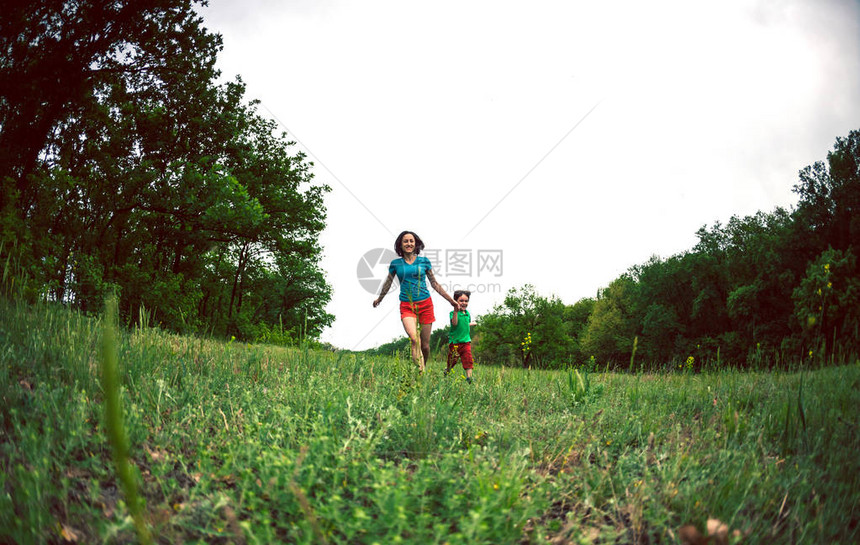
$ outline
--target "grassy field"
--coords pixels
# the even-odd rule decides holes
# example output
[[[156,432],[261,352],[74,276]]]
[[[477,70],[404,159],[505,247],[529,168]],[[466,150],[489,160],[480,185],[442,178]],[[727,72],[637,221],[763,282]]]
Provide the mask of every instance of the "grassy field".
[[[123,427],[144,521],[155,543],[600,543],[692,543],[716,520],[725,525],[712,543],[860,543],[860,363],[813,370],[765,373],[729,371],[668,375],[533,371],[483,366],[475,369],[476,384],[468,385],[460,374],[442,377],[443,362],[432,362],[427,373],[419,377],[408,361],[179,337],[146,327],[146,320],[116,336]],[[0,302],[0,543],[130,543],[142,538],[128,507],[136,504],[118,478],[106,427],[100,351],[102,321],[61,310]]]

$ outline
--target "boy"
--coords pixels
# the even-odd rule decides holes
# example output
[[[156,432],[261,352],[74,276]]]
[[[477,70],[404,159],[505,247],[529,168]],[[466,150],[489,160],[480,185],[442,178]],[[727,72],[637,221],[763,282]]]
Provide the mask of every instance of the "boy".
[[[466,374],[467,383],[472,383],[473,360],[471,350],[470,326],[477,324],[471,321],[471,316],[467,309],[470,299],[470,291],[458,290],[454,292],[454,298],[460,309],[449,313],[451,327],[449,333],[449,345],[445,375],[448,375],[455,365],[458,355]]]

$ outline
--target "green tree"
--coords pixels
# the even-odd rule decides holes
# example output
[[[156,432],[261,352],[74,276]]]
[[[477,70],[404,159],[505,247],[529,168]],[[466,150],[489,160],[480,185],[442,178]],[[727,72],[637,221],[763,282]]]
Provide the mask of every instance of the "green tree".
[[[668,361],[674,355],[678,338],[682,333],[682,326],[674,309],[659,303],[652,303],[648,307],[642,320],[642,338],[640,358],[646,358],[651,361]]]
[[[800,182],[794,186],[794,191],[800,196],[796,213],[798,224],[805,232],[806,238],[812,242],[815,256],[829,247],[839,250],[860,246],[860,130],[854,130],[846,137],[837,137],[833,150],[828,153],[827,162],[817,162],[800,171]]]
[[[600,360],[616,364],[629,359],[638,325],[632,319],[634,308],[637,285],[634,279],[628,274],[624,274],[598,293],[593,312],[589,319],[581,340],[581,348],[583,352]]]
[[[739,363],[754,352],[759,358],[764,351],[776,358],[783,347],[783,341],[791,335],[791,291],[807,258],[800,258],[792,236],[794,219],[787,211],[778,208],[773,212],[744,217],[733,216],[726,225],[716,224],[710,229],[702,228],[698,233],[700,240],[692,255],[690,269],[694,298],[690,323],[689,336],[686,341],[687,351],[693,353],[693,346],[709,352],[712,358],[716,349],[720,349],[723,358]]]
[[[52,155],[51,141],[57,128],[82,116],[106,83],[120,73],[146,75],[170,70],[163,63],[165,57],[146,55],[148,42],[163,37],[162,44],[172,44],[173,53],[182,52],[189,40],[204,39],[207,43],[194,45],[220,49],[220,38],[200,31],[199,18],[193,18],[192,0],[112,0],[100,2],[69,2],[62,0],[24,0],[8,3],[0,12],[0,148],[0,180],[3,184],[0,207],[7,215],[16,210],[19,224],[10,224],[15,215],[5,217],[7,229],[24,226],[32,207],[40,200],[40,184],[31,176],[43,167],[44,158]]]
[[[324,194],[329,188],[313,184],[310,166],[302,153],[290,153],[291,143],[244,98],[245,87],[241,80],[218,85],[215,64],[221,38],[204,29],[189,0],[136,2],[29,2],[2,15],[4,47],[12,53],[1,67],[5,91],[0,106],[0,140],[19,138],[2,160],[4,199],[0,215],[0,238],[19,242],[15,251],[29,259],[27,268],[44,296],[86,310],[100,309],[106,291],[119,290],[122,315],[135,318],[143,308],[159,323],[172,329],[232,332],[251,341],[260,330],[284,329],[315,337],[333,318],[323,310],[332,293],[318,267],[321,251],[317,239],[325,224]],[[71,88],[58,94],[40,88],[46,77]],[[34,121],[24,118],[28,107],[36,110]],[[15,97],[30,90],[34,94],[19,101]]]
[[[581,337],[588,324],[588,320],[592,313],[595,305],[595,298],[583,298],[572,305],[565,306],[563,314],[564,326],[564,333],[569,340],[571,346],[572,362],[581,364],[589,358],[583,351],[581,345]]]
[[[685,254],[663,259],[655,256],[643,265],[631,267],[630,274],[637,284],[629,319],[638,324],[636,332],[639,338],[637,345],[637,358],[641,361],[655,362],[666,361],[678,350],[683,351],[683,340],[688,328],[694,304],[694,296],[688,258]]]
[[[844,251],[831,248],[821,253],[807,268],[806,275],[794,291],[792,297],[794,304],[794,316],[803,330],[803,339],[806,346],[815,350],[823,349],[826,354],[840,348],[846,348],[848,353],[860,345],[860,273],[855,255],[849,250]]]
[[[147,132],[165,135],[170,131],[147,131],[146,119],[132,114],[153,101],[152,96],[173,96],[193,80],[198,90],[217,74],[214,69],[215,54],[220,48],[220,38],[203,30],[190,1],[119,1],[90,3],[43,0],[13,3],[13,9],[2,11],[2,46],[8,53],[0,71],[3,92],[0,101],[0,149],[6,150],[0,163],[0,178],[4,184],[1,237],[20,241],[19,250],[29,258],[29,272],[59,300],[66,301],[70,292],[80,308],[101,308],[103,285],[112,282],[109,260],[121,263],[124,251],[136,243],[126,224],[141,192],[151,188],[154,168],[146,169]],[[191,91],[189,107],[198,101],[209,102],[209,96]],[[159,149],[177,151],[163,142]],[[68,281],[77,284],[71,291]]]
[[[761,213],[742,219],[732,218],[728,226],[729,239],[728,258],[731,286],[727,299],[727,310],[735,331],[741,333],[743,341],[749,348],[757,350],[764,345],[769,350],[777,350],[782,339],[791,334],[791,290],[799,275],[786,260],[785,246],[787,242],[791,219],[787,212],[779,208],[772,214]]]
[[[509,290],[504,302],[479,319],[480,336],[475,345],[475,352],[482,357],[483,361],[505,364],[517,363],[525,367],[551,368],[564,366],[570,361],[575,345],[565,331],[565,305],[555,296],[548,298],[538,295],[533,285],[527,285]]]

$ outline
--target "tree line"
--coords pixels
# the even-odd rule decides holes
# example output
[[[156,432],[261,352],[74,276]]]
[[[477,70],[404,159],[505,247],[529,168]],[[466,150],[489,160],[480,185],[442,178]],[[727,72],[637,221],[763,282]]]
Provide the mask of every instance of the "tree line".
[[[55,301],[84,311],[100,311],[107,292],[119,293],[121,315],[128,321],[142,319],[179,332],[204,332],[286,344],[302,336],[314,339],[334,318],[323,310],[332,292],[319,265],[321,250],[318,239],[327,219],[323,199],[329,187],[314,183],[310,164],[271,120],[257,113],[258,102],[246,100],[242,79],[221,83],[215,65],[222,39],[205,28],[192,0],[112,0],[101,2],[69,2],[65,0],[30,0],[12,3],[0,12],[0,257],[5,265],[3,289],[31,300]]]
[[[827,158],[801,170],[794,191],[800,199],[791,210],[777,209],[702,227],[697,233],[698,243],[691,250],[666,258],[655,257],[633,267],[591,297],[567,306],[555,296],[543,297],[530,285],[510,290],[504,301],[478,320],[473,350],[481,361],[551,368],[578,365],[653,367],[678,366],[695,369],[710,366],[770,367],[805,361],[842,361],[857,356],[860,345],[860,271],[856,262],[860,245],[860,131],[853,131],[846,137],[838,137]]]

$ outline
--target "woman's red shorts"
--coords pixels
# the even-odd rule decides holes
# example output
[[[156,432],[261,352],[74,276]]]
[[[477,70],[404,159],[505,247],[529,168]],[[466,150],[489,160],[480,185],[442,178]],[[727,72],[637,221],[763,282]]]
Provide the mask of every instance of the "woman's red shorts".
[[[423,300],[414,302],[405,301],[401,301],[400,310],[401,320],[405,317],[417,317],[420,324],[430,324],[434,322],[435,318],[432,299],[429,297]]]

